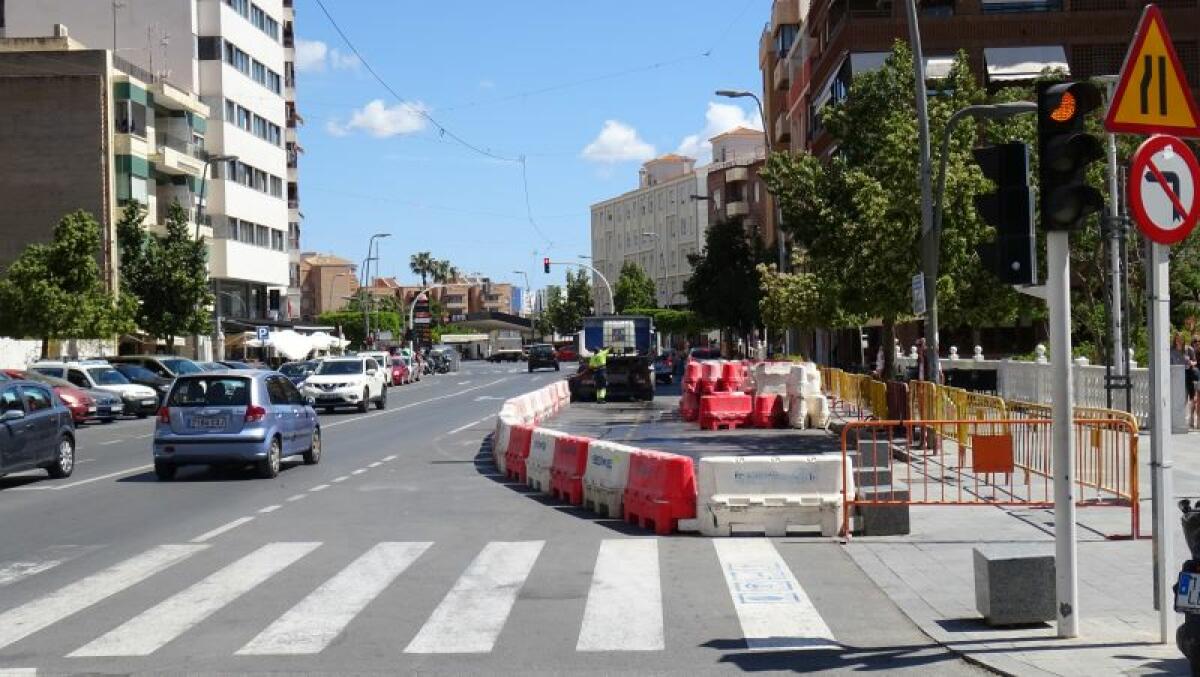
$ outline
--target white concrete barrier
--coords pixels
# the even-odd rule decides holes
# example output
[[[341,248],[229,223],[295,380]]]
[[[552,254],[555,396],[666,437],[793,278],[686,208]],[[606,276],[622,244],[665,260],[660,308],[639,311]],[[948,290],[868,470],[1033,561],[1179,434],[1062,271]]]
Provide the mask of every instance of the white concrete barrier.
[[[520,418],[511,413],[503,413],[498,418],[495,432],[492,443],[493,458],[501,474],[506,473],[506,463],[505,456],[509,442],[511,428],[521,423]]]
[[[802,396],[807,397],[821,394],[820,385],[820,371],[814,363],[797,363],[792,365],[787,384],[787,393],[789,397],[796,396]]]
[[[788,391],[788,382],[792,368],[791,363],[761,363],[754,366],[752,373],[752,378],[756,394],[760,395],[769,394],[786,395]]]
[[[824,455],[764,456],[717,456],[702,458],[698,466],[697,520],[700,532],[706,536],[729,536],[734,528],[762,531],[768,536],[786,536],[788,527],[819,525],[823,536],[837,536],[842,522],[843,498],[842,492],[843,478],[841,454]],[[845,473],[850,484],[849,491],[853,494],[853,470],[848,466]]]
[[[546,428],[535,428],[531,438],[530,453],[526,461],[527,485],[533,489],[542,493],[550,493],[550,478],[556,441],[567,434]]]
[[[813,428],[818,428],[827,429],[831,420],[831,406],[827,397],[822,394],[818,394],[805,398],[808,412],[809,426]]]
[[[794,429],[802,430],[807,428],[809,423],[809,413],[806,398],[799,395],[788,395],[787,411],[789,426]]]
[[[623,496],[628,483],[630,457],[635,448],[617,443],[600,440],[590,442],[588,462],[583,479],[583,499],[584,506],[596,512],[602,512],[611,518],[623,519]]]

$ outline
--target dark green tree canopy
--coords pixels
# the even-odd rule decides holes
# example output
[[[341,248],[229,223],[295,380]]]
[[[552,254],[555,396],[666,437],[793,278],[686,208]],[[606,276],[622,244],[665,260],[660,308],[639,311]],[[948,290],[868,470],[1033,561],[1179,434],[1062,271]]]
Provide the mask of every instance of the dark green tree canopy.
[[[657,307],[654,282],[636,262],[626,261],[622,266],[619,277],[614,287],[614,301],[616,312],[621,313],[628,308],[652,308]]]
[[[706,237],[704,250],[700,254],[689,255],[688,259],[692,267],[692,274],[684,284],[684,290],[692,310],[715,326],[733,329],[746,334],[760,323],[759,301],[761,294],[756,266],[762,256],[761,243],[749,240],[741,220],[726,220],[710,225]]]

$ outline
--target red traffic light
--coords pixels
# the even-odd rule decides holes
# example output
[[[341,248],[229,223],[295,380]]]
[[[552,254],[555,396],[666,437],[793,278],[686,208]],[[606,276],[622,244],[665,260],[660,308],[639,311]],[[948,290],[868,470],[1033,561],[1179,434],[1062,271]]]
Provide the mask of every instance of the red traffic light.
[[[550,274],[550,269],[551,263],[549,257],[545,257],[543,260],[544,267],[544,271],[546,274]]]

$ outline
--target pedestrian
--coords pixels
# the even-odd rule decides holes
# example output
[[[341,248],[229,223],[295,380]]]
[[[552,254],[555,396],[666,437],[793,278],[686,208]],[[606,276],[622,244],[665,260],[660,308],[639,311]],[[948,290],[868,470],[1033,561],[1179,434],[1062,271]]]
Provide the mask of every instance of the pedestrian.
[[[609,349],[606,345],[593,354],[589,360],[589,367],[592,369],[595,386],[597,403],[605,403],[606,399],[607,389],[606,367]]]
[[[1183,366],[1184,372],[1184,378],[1186,402],[1186,409],[1188,416],[1188,428],[1195,427],[1196,409],[1196,378],[1197,374],[1196,365],[1196,350],[1194,344],[1187,344],[1187,338],[1183,332],[1176,332],[1169,357],[1170,364]]]
[[[1192,340],[1185,350],[1185,356],[1188,360],[1185,375],[1185,383],[1190,379],[1192,386],[1192,391],[1189,395],[1188,403],[1189,427],[1200,427],[1200,386],[1200,348],[1200,336],[1193,335]]]

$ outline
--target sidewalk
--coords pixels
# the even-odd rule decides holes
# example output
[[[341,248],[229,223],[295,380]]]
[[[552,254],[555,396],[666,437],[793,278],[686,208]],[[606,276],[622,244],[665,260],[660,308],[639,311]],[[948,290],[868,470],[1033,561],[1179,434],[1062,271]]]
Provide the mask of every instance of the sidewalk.
[[[1149,440],[1143,434],[1139,448],[1143,540],[1106,540],[1104,534],[1128,533],[1128,510],[1116,508],[1080,508],[1078,514],[1081,637],[1073,640],[1056,639],[1054,623],[1022,628],[991,628],[982,622],[974,602],[973,547],[986,543],[1027,543],[1053,553],[1054,523],[1052,510],[987,507],[913,507],[911,535],[895,537],[854,537],[844,547],[859,566],[926,634],[972,661],[1003,674],[1028,675],[1189,675],[1189,668],[1173,644],[1158,644],[1158,614],[1153,607],[1152,590]],[[1177,497],[1200,495],[1200,434],[1174,435],[1170,443],[1175,465],[1175,488]],[[1172,573],[1187,556],[1173,500],[1168,507],[1169,527],[1175,546]]]

